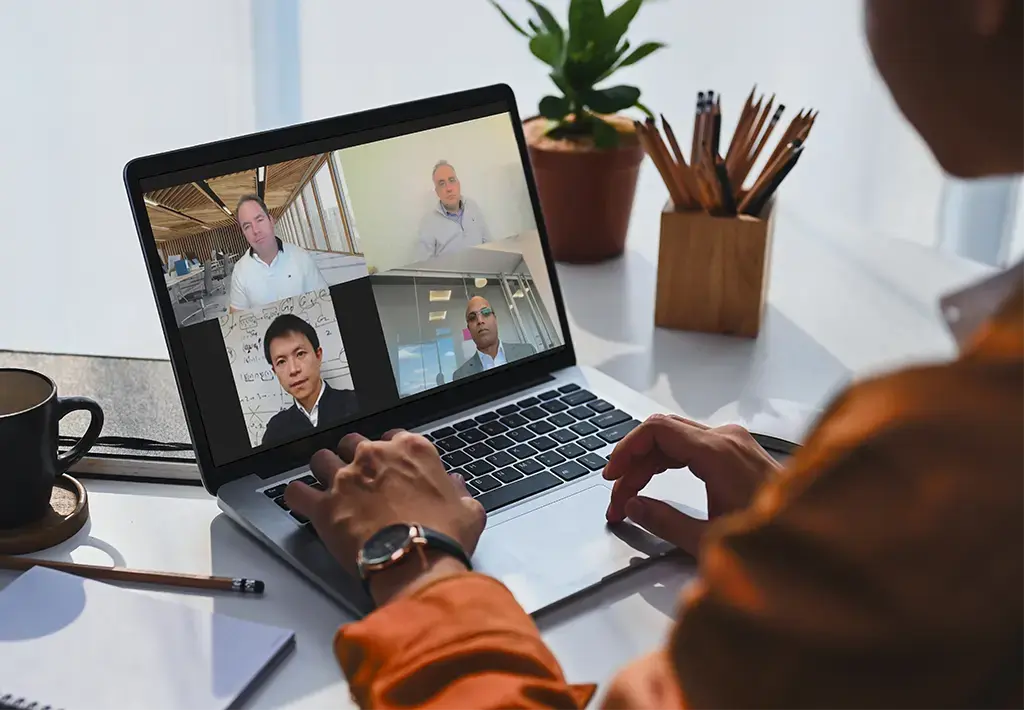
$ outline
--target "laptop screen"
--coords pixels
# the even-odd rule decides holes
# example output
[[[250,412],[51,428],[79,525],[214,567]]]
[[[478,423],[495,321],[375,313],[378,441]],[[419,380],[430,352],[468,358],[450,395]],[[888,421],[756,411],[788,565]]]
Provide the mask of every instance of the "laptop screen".
[[[467,119],[463,113],[392,131],[390,137],[353,141],[353,135],[290,150],[288,155],[254,156],[246,170],[213,166],[156,185],[143,183],[145,208],[162,264],[164,278],[214,462],[220,466],[387,409],[465,379],[480,378],[565,344],[511,114],[494,108]]]

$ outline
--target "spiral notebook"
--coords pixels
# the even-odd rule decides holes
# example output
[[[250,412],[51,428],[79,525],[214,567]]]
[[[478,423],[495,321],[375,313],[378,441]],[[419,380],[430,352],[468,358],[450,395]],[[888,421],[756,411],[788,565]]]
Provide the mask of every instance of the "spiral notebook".
[[[0,708],[67,710],[128,707],[210,709],[237,707],[249,693],[294,647],[294,635],[291,631],[225,616],[46,568],[33,567],[0,591]]]

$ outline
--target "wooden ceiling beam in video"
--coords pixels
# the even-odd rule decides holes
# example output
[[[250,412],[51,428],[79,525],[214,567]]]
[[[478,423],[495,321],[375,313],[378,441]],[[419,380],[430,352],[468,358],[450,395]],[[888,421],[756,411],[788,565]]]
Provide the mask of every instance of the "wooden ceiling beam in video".
[[[234,219],[234,216],[221,199],[206,182],[205,180],[198,180],[193,183],[200,191],[230,219]]]
[[[149,198],[144,198],[145,204],[149,207],[160,210],[173,215],[179,218],[193,222],[200,225],[205,228],[209,228],[206,222],[187,214],[161,204]]]

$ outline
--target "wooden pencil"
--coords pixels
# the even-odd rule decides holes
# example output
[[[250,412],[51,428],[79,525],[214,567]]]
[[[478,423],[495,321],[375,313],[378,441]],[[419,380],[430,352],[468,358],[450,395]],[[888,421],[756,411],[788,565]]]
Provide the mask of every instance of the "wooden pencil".
[[[741,184],[745,181],[750,171],[756,163],[776,125],[780,119],[786,105],[780,104],[773,115],[756,146],[737,171],[736,178],[737,182]]]
[[[0,569],[24,571],[36,566],[45,567],[92,579],[208,590],[255,594],[263,594],[266,585],[262,581],[243,578],[232,578],[139,570],[117,567],[109,567],[4,555],[0,555]]]
[[[698,152],[700,144],[700,134],[703,108],[704,106],[704,92],[698,92],[694,118],[693,132],[690,157],[691,164],[695,166],[698,161]]]
[[[678,176],[681,178],[683,185],[689,199],[689,206],[693,206],[699,195],[699,191],[697,183],[679,145],[673,130],[671,126],[664,116],[665,115],[661,115],[662,124],[670,147],[675,157]]]
[[[787,145],[773,161],[761,172],[752,188],[748,191],[738,205],[738,211],[741,213],[746,209],[754,198],[776,175],[785,165],[795,151],[801,149],[803,142],[797,139]]]
[[[663,154],[657,145],[647,126],[639,121],[634,121],[634,127],[644,149],[651,158],[659,172],[665,185],[669,192],[674,207],[678,209],[684,208],[690,204],[689,200],[684,196],[674,172],[668,162],[667,156]]]
[[[730,172],[730,178],[735,186],[740,186],[735,178],[743,164],[743,160],[749,150],[751,132],[754,124],[760,114],[763,101],[763,96],[756,103],[752,105],[747,115],[741,118],[742,127],[738,126],[733,140],[736,144],[731,163],[727,159],[727,167]]]
[[[749,118],[753,110],[753,99],[756,88],[755,85],[742,108],[726,154],[726,165],[731,165],[735,154],[739,149],[739,137],[747,130]]]

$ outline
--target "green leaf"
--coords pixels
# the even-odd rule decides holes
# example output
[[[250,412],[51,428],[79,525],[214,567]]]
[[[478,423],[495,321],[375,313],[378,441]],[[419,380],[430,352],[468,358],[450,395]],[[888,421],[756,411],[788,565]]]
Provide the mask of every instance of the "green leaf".
[[[615,68],[615,70],[634,64],[661,48],[667,46],[660,42],[647,42],[638,47],[621,61]]]
[[[528,19],[527,22],[528,27],[536,34],[540,34],[541,30],[532,19]]]
[[[641,92],[636,86],[620,85],[601,90],[591,90],[582,95],[583,103],[595,112],[605,114],[612,114],[635,105],[639,98]]]
[[[655,117],[652,111],[645,105],[637,100],[635,107],[642,111],[645,115],[652,119],[656,118]]]
[[[561,38],[548,33],[545,33],[537,35],[530,40],[529,46],[533,55],[545,63],[557,69],[561,64],[562,45]]]
[[[557,71],[556,71],[549,74],[549,76],[558,89],[567,97],[571,98],[573,93],[571,88],[563,76]]]
[[[570,0],[569,13],[569,33],[568,48],[570,53],[585,51],[590,46],[595,46],[600,39],[605,19],[602,0]]]
[[[629,26],[641,7],[643,0],[627,0],[610,13],[603,25],[601,42],[604,47],[611,48],[617,46],[620,40],[625,34]]]
[[[557,97],[548,95],[542,98],[539,105],[540,114],[546,118],[554,120],[562,120],[569,112],[570,108],[569,101],[562,97]]]
[[[592,116],[592,133],[596,147],[603,149],[611,149],[618,146],[620,139],[619,134],[615,127],[599,118]]]
[[[530,35],[518,25],[512,17],[494,0],[489,0],[490,4],[492,4],[512,27],[517,32],[525,37],[530,37]]]
[[[544,25],[548,32],[561,38],[563,37],[563,29],[550,11],[546,7],[536,0],[527,0],[536,12],[539,18]]]

